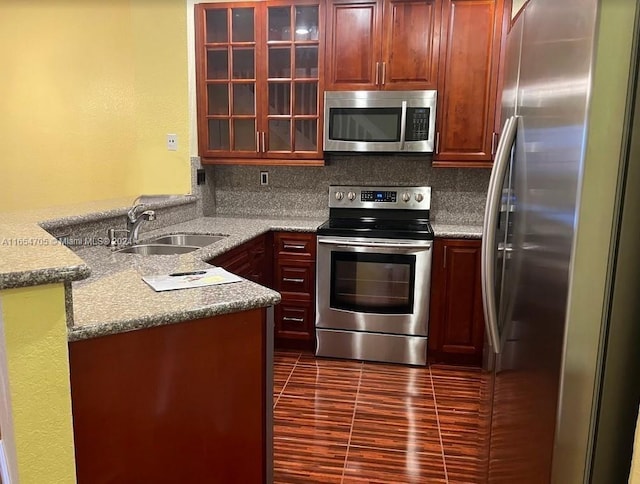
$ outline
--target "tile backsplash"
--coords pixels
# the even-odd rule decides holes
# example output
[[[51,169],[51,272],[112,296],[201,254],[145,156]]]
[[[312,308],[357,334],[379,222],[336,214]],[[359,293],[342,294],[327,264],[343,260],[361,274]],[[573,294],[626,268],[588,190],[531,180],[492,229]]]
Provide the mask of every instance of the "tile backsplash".
[[[410,185],[426,185],[432,187],[431,219],[440,223],[482,223],[484,208],[490,173],[490,169],[466,169],[432,168],[430,160],[423,157],[355,155],[330,157],[325,167],[240,166],[206,166],[208,188],[215,195],[215,204],[204,205],[205,215],[222,215],[283,216],[315,217],[324,218],[328,215],[327,201],[329,185],[340,184],[395,186]],[[260,171],[269,171],[269,186],[260,186]]]

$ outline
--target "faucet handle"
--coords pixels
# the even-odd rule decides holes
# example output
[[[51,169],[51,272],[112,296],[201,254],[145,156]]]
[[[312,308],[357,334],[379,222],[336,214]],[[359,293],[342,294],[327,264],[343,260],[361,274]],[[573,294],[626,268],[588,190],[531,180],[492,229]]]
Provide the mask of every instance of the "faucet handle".
[[[146,216],[148,221],[154,221],[156,218],[155,211],[153,210],[146,210],[140,215],[142,216]]]
[[[116,237],[116,234],[121,232],[122,233],[127,233],[127,235],[130,231],[126,229],[119,229],[109,228],[107,232],[108,236],[108,241],[107,246],[112,249],[114,249],[118,247],[118,241]]]
[[[136,214],[137,210],[144,206],[144,204],[140,203],[139,204],[135,204],[128,210],[127,215],[128,219],[130,223],[135,223],[135,222],[137,218]]]

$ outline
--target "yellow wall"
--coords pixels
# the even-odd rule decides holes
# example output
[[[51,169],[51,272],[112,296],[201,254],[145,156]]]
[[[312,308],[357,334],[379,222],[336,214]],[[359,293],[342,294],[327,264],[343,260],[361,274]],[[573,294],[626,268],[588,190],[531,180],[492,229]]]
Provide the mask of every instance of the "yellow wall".
[[[190,193],[189,128],[187,45],[187,26],[185,0],[170,0],[156,1],[142,0],[133,0],[131,13],[133,36],[136,103],[135,110],[136,115],[135,124],[136,132],[135,155],[137,161],[135,178],[139,181],[137,191],[141,193]],[[165,138],[168,133],[178,134],[178,151],[167,151]]]
[[[63,284],[51,285],[7,290],[0,293],[0,320],[2,324],[2,339],[0,345],[0,354],[2,358],[2,397],[9,400],[0,413],[3,443],[13,472],[12,479],[14,483],[17,472],[20,484],[60,483],[75,483],[75,468],[68,360],[67,334]]]
[[[140,193],[189,193],[190,174],[187,145],[188,123],[185,3],[176,1],[150,2],[146,0],[111,0],[107,2],[70,0],[38,1],[10,0],[3,2],[0,18],[0,55],[3,61],[0,85],[2,112],[0,123],[3,147],[0,157],[0,211],[24,207],[32,208],[76,202],[134,196]],[[178,152],[167,152],[166,133],[177,133],[182,146]],[[168,63],[155,62],[166,55],[171,56]]]

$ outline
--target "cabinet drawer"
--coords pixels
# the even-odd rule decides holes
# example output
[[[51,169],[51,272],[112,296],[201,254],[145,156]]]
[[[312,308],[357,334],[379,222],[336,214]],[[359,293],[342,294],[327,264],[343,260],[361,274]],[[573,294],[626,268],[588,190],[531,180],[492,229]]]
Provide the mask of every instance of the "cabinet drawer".
[[[276,307],[275,314],[275,323],[276,337],[282,338],[305,339],[309,339],[313,337],[314,321],[312,306],[312,302],[306,302],[290,301],[285,299]]]
[[[315,262],[311,261],[282,261],[277,264],[275,276],[275,289],[282,293],[293,294],[309,299],[313,299],[313,294],[315,271]]]
[[[314,233],[293,233],[281,232],[275,234],[275,250],[277,257],[286,257],[303,258],[311,260],[315,260],[315,248],[316,238]]]

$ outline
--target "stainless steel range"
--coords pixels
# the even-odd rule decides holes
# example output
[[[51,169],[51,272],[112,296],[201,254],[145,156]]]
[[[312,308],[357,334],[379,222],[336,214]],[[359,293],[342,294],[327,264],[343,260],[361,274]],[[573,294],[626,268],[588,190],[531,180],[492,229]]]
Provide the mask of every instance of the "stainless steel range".
[[[434,235],[429,220],[431,187],[377,187],[331,186],[329,190],[330,219],[318,228],[316,311],[317,356],[322,356],[421,365],[426,364],[432,246]]]

